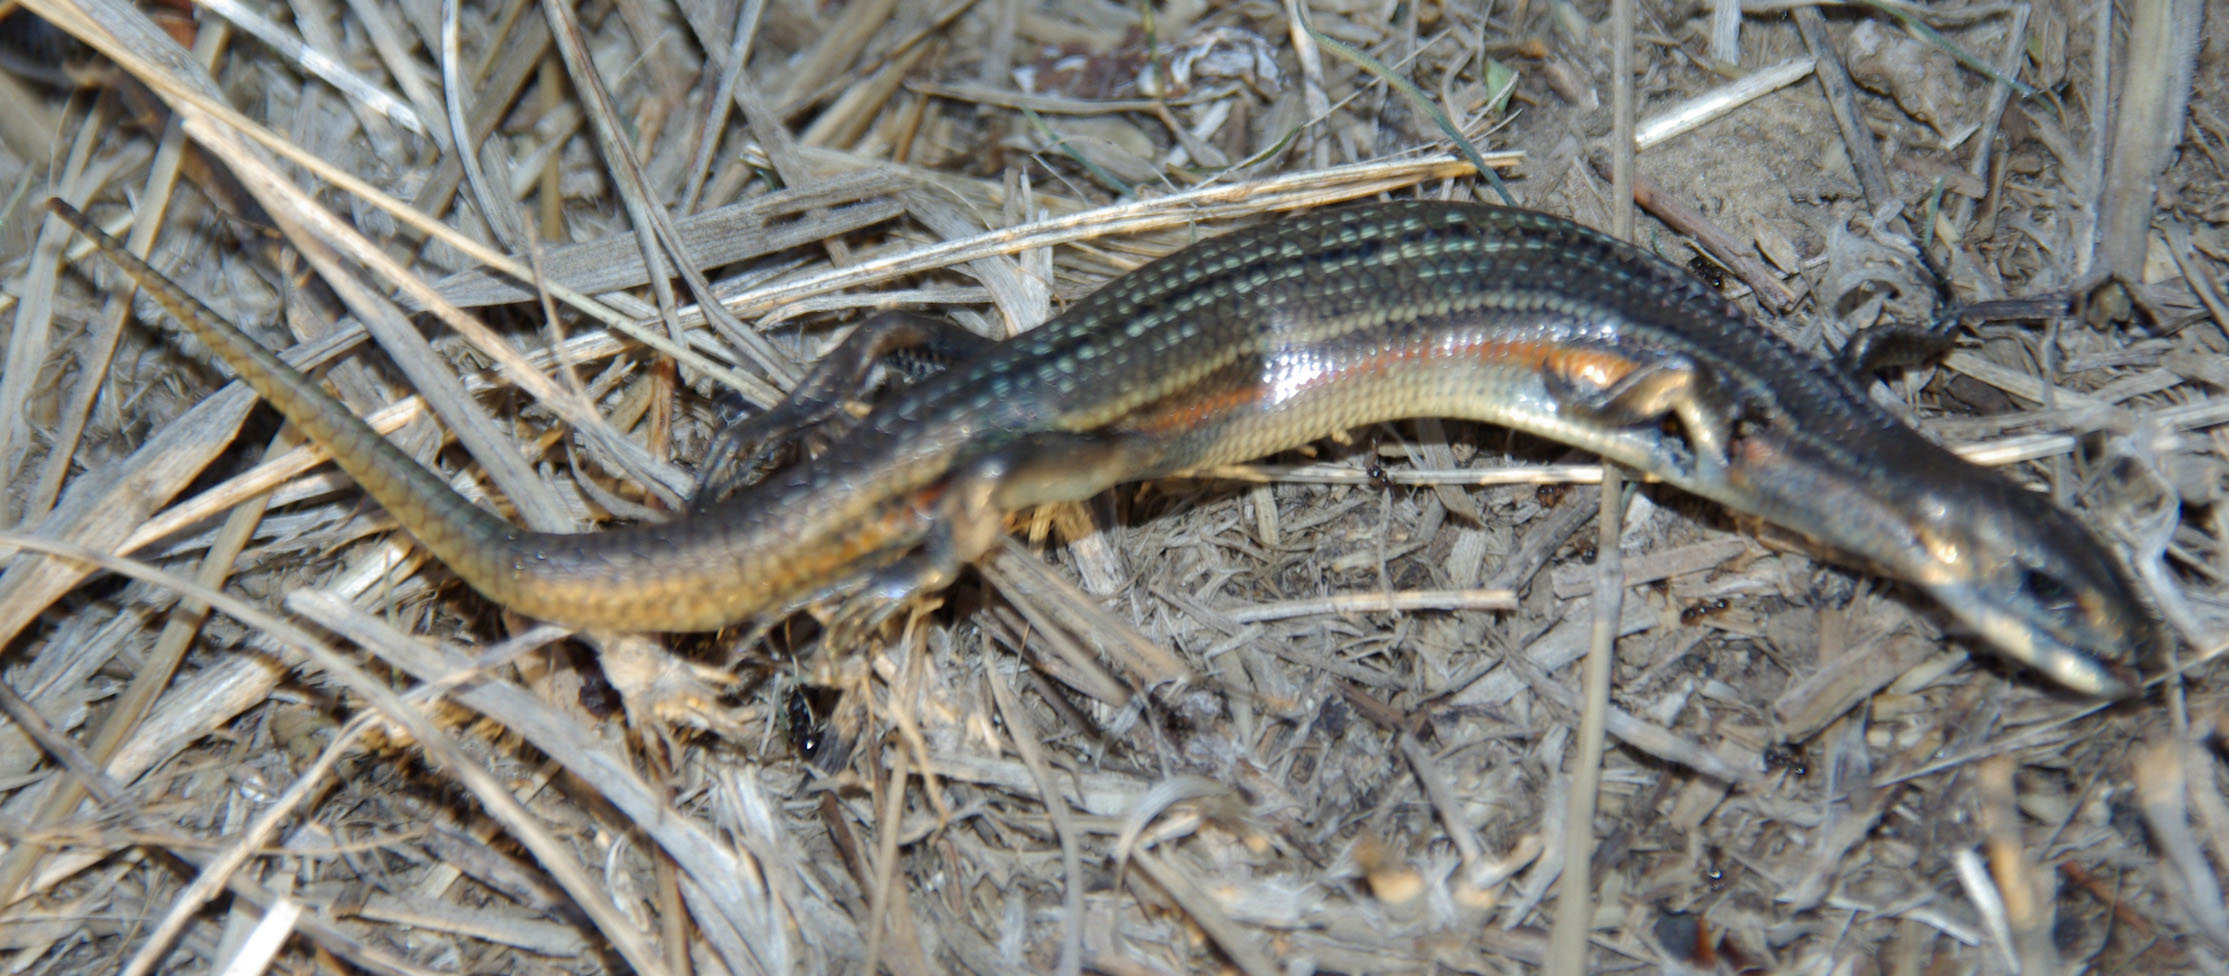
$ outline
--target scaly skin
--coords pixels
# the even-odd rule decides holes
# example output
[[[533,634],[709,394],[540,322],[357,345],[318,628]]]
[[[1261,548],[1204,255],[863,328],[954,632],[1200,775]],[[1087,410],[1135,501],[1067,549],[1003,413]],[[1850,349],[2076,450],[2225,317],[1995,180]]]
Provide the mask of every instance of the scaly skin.
[[[774,612],[840,582],[868,580],[870,599],[888,601],[942,585],[996,539],[1004,512],[1030,504],[1087,497],[1113,484],[1259,457],[1366,423],[1429,415],[1486,421],[1569,443],[1795,532],[1872,570],[1917,585],[1999,649],[2081,692],[2126,693],[2133,660],[2160,647],[2165,637],[2099,539],[2047,499],[1955,457],[1875,405],[1843,374],[1755,326],[1732,304],[1657,257],[1557,217],[1485,205],[1415,202],[1346,207],[1280,218],[1190,247],[1120,278],[1044,325],[897,394],[816,459],[677,521],[578,535],[525,532],[473,506],[380,437],[319,388],[67,211],[57,207],[386,507],[419,541],[481,593],[515,611],[579,628],[657,631],[711,630]]]

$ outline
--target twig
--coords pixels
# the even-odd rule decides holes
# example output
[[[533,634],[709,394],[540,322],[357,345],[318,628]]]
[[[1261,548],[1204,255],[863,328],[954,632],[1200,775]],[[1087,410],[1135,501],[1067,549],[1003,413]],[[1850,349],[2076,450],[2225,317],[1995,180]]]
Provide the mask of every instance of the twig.
[[[1806,47],[1816,61],[1816,72],[1861,188],[1871,209],[1877,214],[1895,198],[1874,137],[1862,116],[1852,81],[1838,51],[1827,34],[1823,17],[1815,7],[1805,6],[1792,11]]]
[[[1624,589],[1620,545],[1627,494],[1615,466],[1606,466],[1599,507],[1592,644],[1583,665],[1580,729],[1569,759],[1572,780],[1564,823],[1563,873],[1559,882],[1547,973],[1574,976],[1587,971],[1585,950],[1593,919],[1592,884],[1593,825],[1601,779],[1609,712],[1608,697]],[[1622,8],[1631,0],[1618,0]]]
[[[1780,280],[1778,275],[1756,258],[1729,234],[1692,207],[1663,193],[1645,178],[1636,177],[1633,184],[1633,199],[1644,209],[1676,230],[1692,237],[1753,290],[1760,304],[1774,312],[1784,312],[1795,305],[1796,297]]]

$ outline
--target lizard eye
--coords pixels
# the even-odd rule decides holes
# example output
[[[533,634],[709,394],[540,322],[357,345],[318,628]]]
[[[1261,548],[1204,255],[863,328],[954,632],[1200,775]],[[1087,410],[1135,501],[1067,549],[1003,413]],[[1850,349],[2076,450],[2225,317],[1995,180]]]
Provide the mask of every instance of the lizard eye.
[[[2075,604],[2073,594],[2064,581],[2036,568],[2023,566],[2020,570],[2019,587],[2022,593],[2033,599],[2038,605],[2058,611],[2070,610]]]

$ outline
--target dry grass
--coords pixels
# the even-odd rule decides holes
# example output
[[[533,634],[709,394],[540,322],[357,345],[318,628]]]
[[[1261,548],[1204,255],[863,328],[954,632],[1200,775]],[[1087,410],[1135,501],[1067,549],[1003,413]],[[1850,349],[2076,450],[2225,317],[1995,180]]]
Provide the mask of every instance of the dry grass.
[[[1598,575],[1589,553],[1600,470],[1554,446],[1467,424],[1401,423],[1215,477],[1152,483],[1032,515],[971,577],[870,646],[823,655],[803,627],[762,638],[579,641],[502,615],[452,579],[209,366],[201,349],[137,324],[116,278],[36,208],[58,194],[121,226],[192,290],[272,340],[288,328],[355,409],[523,524],[570,529],[667,516],[730,400],[765,403],[865,307],[923,307],[1004,336],[1145,260],[1264,214],[1371,196],[1485,196],[1416,106],[1289,30],[1280,4],[1042,4],[997,0],[479,6],[296,3],[253,11],[332,71],[281,44],[101,0],[25,2],[84,48],[8,18],[0,87],[3,517],[0,575],[3,943],[19,971],[732,971],[1469,972],[1531,969],[1548,954]],[[2229,631],[2229,207],[2229,16],[2191,26],[2202,0],[2044,3],[1916,11],[1952,47],[2038,90],[2001,86],[1901,25],[1907,8],[1638,6],[1638,241],[1683,264],[1704,248],[1769,326],[1822,351],[1868,323],[1926,315],[1928,289],[1907,247],[1923,220],[1968,300],[2080,294],[2086,315],[1980,325],[1950,357],[1878,389],[1933,434],[2064,500],[2124,546],[2182,638],[2181,671],[2132,703],[2093,705],[1942,635],[1924,599],[1743,534],[1727,514],[1664,490],[1641,491],[1622,523],[1623,598],[1591,859],[1590,969],[1712,972],[2207,971],[2229,968],[2222,650]],[[1394,66],[1482,144],[1526,204],[1611,226],[1610,16],[1602,5],[1352,2],[1308,4],[1317,28]],[[801,682],[840,687],[830,724],[857,746],[831,775],[810,770],[783,718]]]

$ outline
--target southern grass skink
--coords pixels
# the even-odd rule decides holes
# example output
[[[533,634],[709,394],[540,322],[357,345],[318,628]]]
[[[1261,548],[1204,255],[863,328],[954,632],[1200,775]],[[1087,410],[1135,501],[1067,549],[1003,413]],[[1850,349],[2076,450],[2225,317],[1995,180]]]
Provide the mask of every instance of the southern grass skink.
[[[1116,484],[1260,457],[1365,424],[1427,415],[1489,422],[1574,445],[1783,528],[1855,563],[1923,590],[1995,648],[2084,693],[2121,694],[2166,636],[2096,535],[2048,499],[1955,457],[1871,402],[1849,377],[1753,324],[1735,305],[1656,256],[1563,219],[1521,210],[1462,203],[1408,202],[1344,207],[1284,217],[1196,244],[1120,277],[1043,325],[891,395],[809,463],[791,466],[687,518],[585,534],[530,533],[474,506],[366,426],[324,391],[60,206],[56,207],[357,481],[429,550],[485,596],[520,613],[583,629],[706,631],[772,614],[832,592],[869,611],[944,585],[996,540],[1013,509],[1087,497]]]

